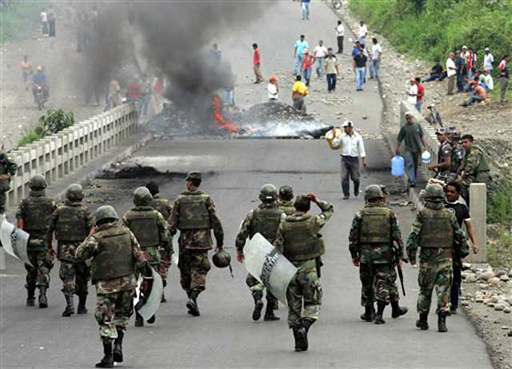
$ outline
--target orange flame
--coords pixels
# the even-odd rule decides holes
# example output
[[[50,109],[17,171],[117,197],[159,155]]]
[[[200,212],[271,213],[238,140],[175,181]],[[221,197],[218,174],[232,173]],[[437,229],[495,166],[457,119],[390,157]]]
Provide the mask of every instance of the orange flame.
[[[240,127],[237,125],[231,122],[223,117],[221,112],[222,108],[222,102],[219,96],[217,95],[213,95],[213,104],[214,118],[215,120],[218,124],[218,128],[227,130],[230,133],[236,133],[240,131]]]

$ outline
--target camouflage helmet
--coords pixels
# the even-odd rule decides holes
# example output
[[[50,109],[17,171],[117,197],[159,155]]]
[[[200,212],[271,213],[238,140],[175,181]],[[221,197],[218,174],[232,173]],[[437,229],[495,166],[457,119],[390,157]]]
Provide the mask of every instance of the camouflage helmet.
[[[70,201],[81,201],[84,197],[82,185],[74,183],[76,184],[72,184],[67,188],[66,193],[66,198]]]
[[[260,191],[259,199],[263,202],[272,202],[277,200],[277,189],[274,185],[270,184],[267,184],[263,185]]]
[[[285,200],[289,200],[293,199],[294,196],[292,187],[287,185],[286,185],[279,187],[279,197]]]
[[[45,189],[47,186],[45,178],[41,175],[37,174],[30,179],[29,184],[29,188],[32,189]]]
[[[380,186],[381,185],[372,184],[374,185],[370,185],[365,188],[365,200],[367,201],[376,199],[380,199],[384,198],[384,194]]]
[[[427,201],[436,203],[444,201],[445,197],[444,191],[442,186],[438,184],[428,184],[425,189],[425,200]]]
[[[110,205],[106,205],[99,207],[96,211],[94,217],[95,224],[97,224],[103,220],[107,219],[114,220],[118,220],[119,218],[117,213],[114,208]]]
[[[153,198],[149,190],[145,187],[138,187],[134,192],[134,196],[133,200],[135,205],[138,206],[150,206],[153,199]]]
[[[225,268],[229,266],[231,262],[231,257],[229,253],[224,250],[219,250],[213,255],[212,260],[214,265],[219,268]]]

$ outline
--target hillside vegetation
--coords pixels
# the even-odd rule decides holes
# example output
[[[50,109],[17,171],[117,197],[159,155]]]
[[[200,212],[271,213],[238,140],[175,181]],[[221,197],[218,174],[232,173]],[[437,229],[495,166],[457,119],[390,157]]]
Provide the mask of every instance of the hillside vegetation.
[[[1,44],[7,41],[16,41],[24,39],[30,36],[39,25],[40,21],[39,14],[43,7],[47,5],[48,1],[46,0],[41,0],[39,1],[30,1],[25,2],[19,1],[11,1],[9,6],[5,5],[0,8],[0,44]]]

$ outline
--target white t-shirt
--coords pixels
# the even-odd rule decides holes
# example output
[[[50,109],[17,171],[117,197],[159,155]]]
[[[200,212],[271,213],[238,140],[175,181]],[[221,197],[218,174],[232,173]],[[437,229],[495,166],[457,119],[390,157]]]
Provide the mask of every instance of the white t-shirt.
[[[409,90],[409,94],[414,94],[414,96],[408,95],[408,102],[414,105],[417,103],[417,97],[416,95],[418,91],[417,86],[416,84],[412,85],[411,85]]]
[[[317,45],[314,50],[313,54],[318,58],[322,58],[326,56],[328,52],[327,48],[324,46]]]
[[[446,62],[446,65],[447,77],[450,77],[456,74],[456,67],[455,63],[452,59],[448,58]],[[455,69],[450,69],[453,68]]]
[[[339,36],[344,36],[344,28],[343,24],[341,24],[337,26],[336,31],[336,35]]]
[[[372,60],[376,60],[379,59],[379,54],[383,53],[382,52],[382,49],[379,43],[372,45]]]
[[[489,53],[490,54],[484,55],[484,62],[483,66],[485,70],[486,69],[492,70],[492,65],[494,61],[493,55]]]
[[[271,100],[278,100],[278,92],[277,87],[275,84],[269,83],[267,87],[268,94],[268,98]]]
[[[491,74],[486,75],[488,76],[483,75],[483,79],[484,83],[488,88],[489,90],[493,90],[494,88],[494,84],[493,79],[491,75]]]
[[[47,13],[44,11],[43,10],[40,14],[41,23],[42,22],[47,22],[48,20]]]
[[[368,32],[367,28],[365,24],[362,25],[364,26],[360,26],[359,31],[359,35],[360,39],[362,37],[364,38]]]

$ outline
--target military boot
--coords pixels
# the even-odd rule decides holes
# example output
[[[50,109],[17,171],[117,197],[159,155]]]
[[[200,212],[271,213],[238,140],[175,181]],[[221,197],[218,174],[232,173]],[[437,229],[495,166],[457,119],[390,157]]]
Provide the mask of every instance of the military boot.
[[[280,320],[280,317],[276,315],[275,316],[274,309],[275,311],[274,307],[277,302],[278,301],[272,300],[267,300],[266,312],[265,313],[264,317],[264,321],[276,321]]]
[[[307,351],[308,349],[308,335],[309,329],[313,322],[309,320],[305,319],[304,318],[301,322],[301,326],[297,331],[297,339],[298,337],[299,348],[303,351]]]
[[[445,312],[439,312],[438,315],[438,332],[444,332],[442,333],[449,331],[447,330],[446,321],[447,313]]]
[[[292,330],[294,338],[295,346],[295,352],[300,352],[302,351],[301,338],[299,335],[298,330],[297,328],[293,328]]]
[[[31,285],[27,284],[26,286],[27,290],[27,297],[26,306],[28,306],[30,307],[35,305],[35,285]]]
[[[259,292],[252,292],[252,294],[254,301],[254,309],[252,314],[252,318],[254,321],[258,321],[260,319],[262,310],[264,305],[263,300],[262,302],[263,293],[258,291]]]
[[[101,360],[101,361],[94,366],[97,368],[113,368],[114,366],[114,362],[112,350],[112,340],[103,340],[104,356]]]
[[[74,304],[74,300],[73,295],[65,295],[66,305],[64,312],[62,314],[63,317],[68,317],[74,314],[75,313]]]
[[[188,309],[188,313],[192,315],[193,316],[200,316],[200,312],[198,307],[197,300],[199,293],[199,292],[194,290],[190,292],[190,297],[186,305]]]
[[[156,316],[154,315],[152,315],[147,321],[148,324],[154,324],[156,320]]]
[[[360,316],[361,319],[368,322],[372,322],[373,321],[375,317],[375,312],[374,305],[373,303],[365,306],[365,313],[361,315]]]
[[[399,302],[397,301],[393,301],[391,302],[392,312],[392,318],[397,318],[401,316],[406,314],[408,312],[408,308],[399,306]]]
[[[113,353],[113,361],[116,362],[123,362],[123,356],[122,347],[124,335],[124,330],[118,327],[117,328],[117,333],[118,337],[116,338],[114,342]]]
[[[135,327],[143,327],[144,325],[144,321],[141,315],[136,312],[135,325]]]
[[[427,330],[429,329],[428,322],[428,313],[420,313],[419,318],[420,319],[416,321],[416,327],[420,328],[422,330]]]
[[[46,294],[47,288],[46,286],[42,286],[40,287],[39,288],[40,292],[38,300],[39,300],[39,307],[42,308],[47,308],[48,306],[48,302]]]
[[[385,322],[383,318],[383,313],[386,306],[386,303],[379,301],[377,304],[377,312],[374,319],[374,324],[385,324]]]
[[[166,303],[167,301],[165,295],[164,291],[163,293],[162,291],[161,303]]]
[[[81,314],[87,314],[88,310],[87,312],[86,303],[87,295],[80,295],[79,298],[79,302],[77,312],[77,314],[83,315]]]

